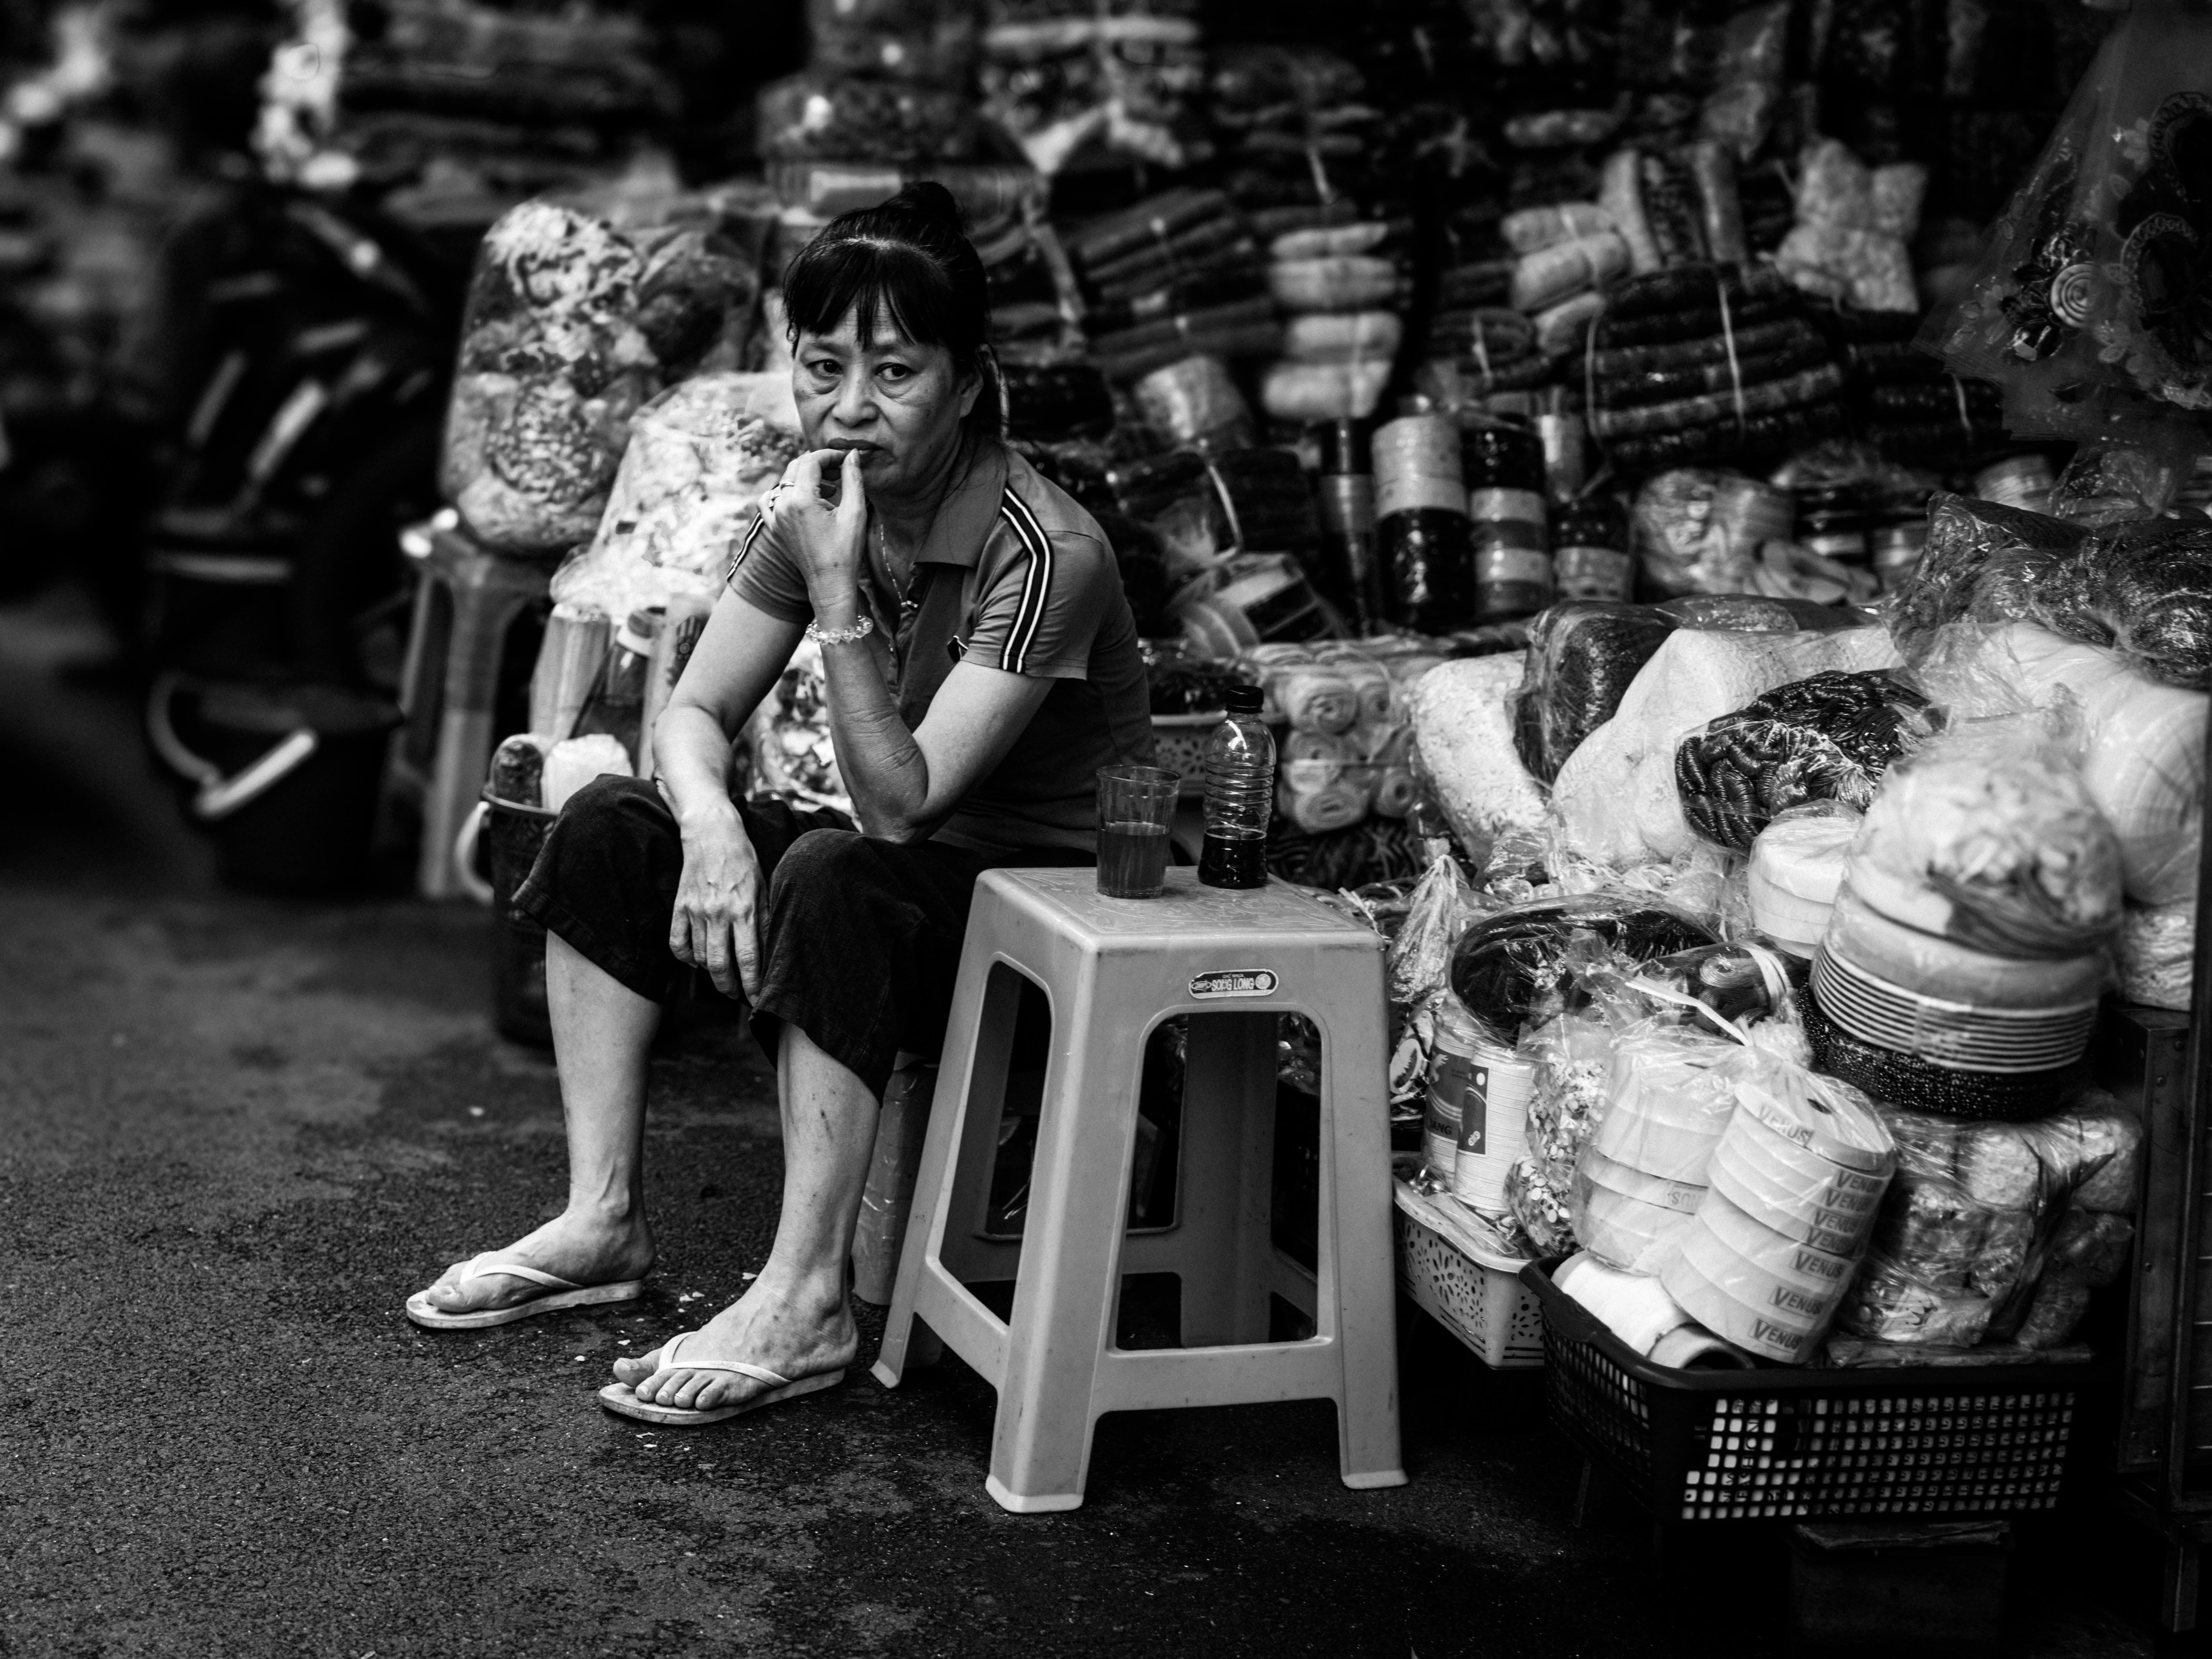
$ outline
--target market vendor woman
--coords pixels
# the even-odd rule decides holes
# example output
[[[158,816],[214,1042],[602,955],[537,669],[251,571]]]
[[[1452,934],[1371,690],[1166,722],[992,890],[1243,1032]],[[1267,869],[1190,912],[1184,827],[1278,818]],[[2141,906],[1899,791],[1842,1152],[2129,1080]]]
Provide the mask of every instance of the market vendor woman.
[[[665,998],[687,963],[749,1006],[754,1030],[775,1060],[787,1167],[772,1254],[750,1291],[699,1330],[617,1365],[604,1404],[658,1421],[707,1422],[836,1382],[856,1356],[847,1267],[883,1093],[900,1050],[934,1054],[942,1040],[975,879],[986,867],[1092,862],[1096,769],[1151,757],[1146,675],[1111,550],[1091,516],[1000,441],[1000,391],[988,347],[986,277],[947,191],[921,183],[883,205],[836,219],[794,260],[785,279],[796,401],[808,452],[792,465],[732,560],[727,586],[653,737],[657,781],[604,777],[571,799],[515,903],[548,929],[547,981],[571,1163],[566,1210],[517,1243],[453,1267],[407,1305],[418,1324],[477,1327],[564,1306],[635,1298],[656,1253],[641,1195],[647,1054]],[[792,659],[803,634],[820,644],[835,748],[854,817],[732,799],[732,739]]]

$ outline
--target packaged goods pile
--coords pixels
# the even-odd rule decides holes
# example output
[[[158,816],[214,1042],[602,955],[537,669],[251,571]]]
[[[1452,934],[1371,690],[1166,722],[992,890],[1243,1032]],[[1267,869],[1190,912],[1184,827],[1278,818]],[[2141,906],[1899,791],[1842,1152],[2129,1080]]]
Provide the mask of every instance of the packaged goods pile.
[[[1917,1364],[1930,1349],[2061,1354],[2127,1246],[2133,1125],[2084,1087],[2106,999],[2188,1006],[2212,656],[2212,532],[2203,513],[2206,345],[2177,230],[2030,162],[2057,104],[1991,82],[1963,14],[1927,21],[1929,54],[1884,52],[1869,17],[1804,31],[1777,4],[1722,16],[1391,7],[1311,42],[1218,40],[1182,0],[1075,7],[1052,0],[868,0],[811,9],[812,58],[758,99],[765,185],[659,201],[537,200],[485,238],[445,440],[447,497],[483,546],[560,563],[532,735],[495,786],[547,810],[599,771],[649,771],[652,725],[763,493],[800,448],[776,278],[820,224],[926,175],[954,190],[986,267],[1008,441],[1097,519],[1146,641],[1158,755],[1196,796],[1200,751],[1232,686],[1258,685],[1277,747],[1268,866],[1392,936],[1390,1109],[1425,1188],[1465,1206],[1501,1253],[1568,1258],[1555,1283],[1646,1357],[1736,1367]],[[801,653],[745,732],[746,787],[814,804],[843,801],[819,659]],[[2191,223],[2178,180],[2195,132],[2176,70],[2154,100],[2107,60],[2081,97],[2148,123],[2118,171],[2156,212]],[[2120,24],[2108,60],[2197,38],[2156,8]],[[2022,288],[1965,244],[2026,176],[2002,234]],[[2094,419],[2053,414],[2069,374],[2093,391]],[[2126,331],[2136,356],[2089,361],[2098,327]]]

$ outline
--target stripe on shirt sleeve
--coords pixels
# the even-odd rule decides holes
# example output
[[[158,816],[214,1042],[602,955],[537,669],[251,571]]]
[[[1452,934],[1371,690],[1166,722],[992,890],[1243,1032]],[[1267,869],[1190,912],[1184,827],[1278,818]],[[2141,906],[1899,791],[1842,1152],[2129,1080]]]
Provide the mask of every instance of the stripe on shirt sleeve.
[[[1022,545],[1028,562],[1020,603],[1001,657],[1000,667],[1006,672],[1023,672],[1048,607],[1055,559],[1050,540],[1030,508],[1010,486],[1005,493],[1001,514]]]
[[[725,583],[733,580],[739,568],[751,553],[765,529],[767,520],[765,514],[762,513],[757,516],[754,523],[746,534],[738,550],[730,562],[725,574]]]

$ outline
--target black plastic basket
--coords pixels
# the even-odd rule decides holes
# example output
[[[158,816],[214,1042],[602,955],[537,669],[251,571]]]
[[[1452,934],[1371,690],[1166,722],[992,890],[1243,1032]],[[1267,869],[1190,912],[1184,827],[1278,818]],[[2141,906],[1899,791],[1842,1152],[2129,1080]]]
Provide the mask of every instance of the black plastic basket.
[[[1531,1263],[1520,1273],[1542,1308],[1548,1394],[1555,1422],[1660,1523],[1713,1523],[1789,1519],[1917,1516],[1965,1517],[2047,1510],[2057,1505],[2082,1423],[2106,1369],[2094,1363],[1952,1367],[1686,1370],[1657,1366],[1638,1355],[1551,1281],[1551,1263]]]

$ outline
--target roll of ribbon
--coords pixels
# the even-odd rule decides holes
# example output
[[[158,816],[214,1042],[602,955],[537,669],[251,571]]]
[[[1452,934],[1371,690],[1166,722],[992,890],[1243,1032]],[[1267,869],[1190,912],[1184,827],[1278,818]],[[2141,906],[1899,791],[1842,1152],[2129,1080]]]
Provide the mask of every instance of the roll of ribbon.
[[[1727,1157],[1735,1171],[1788,1201],[1801,1204],[1808,1212],[1828,1211],[1838,1217],[1857,1217],[1870,1224],[1887,1185],[1887,1176],[1841,1167],[1793,1141],[1783,1139],[1747,1114],[1733,1123],[1728,1137]]]
[[[1647,1173],[1617,1163],[1600,1152],[1592,1142],[1577,1157],[1577,1167],[1595,1185],[1652,1206],[1686,1214],[1696,1212],[1709,1190],[1704,1184],[1681,1182]]]
[[[1688,1213],[1646,1204],[1603,1188],[1589,1188],[1576,1230],[1584,1245],[1604,1261],[1630,1270],[1648,1272],[1674,1246],[1692,1219]]]
[[[1855,1256],[1832,1253],[1789,1237],[1761,1224],[1721,1194],[1714,1192],[1702,1204],[1693,1226],[1713,1238],[1739,1258],[1814,1295],[1838,1296],[1848,1286],[1858,1264]]]
[[[1756,1308],[1728,1293],[1677,1254],[1660,1274],[1662,1287],[1688,1312],[1715,1334],[1762,1357],[1788,1364],[1800,1361],[1810,1348],[1818,1322]]]
[[[1771,1133],[1844,1169],[1862,1172],[1885,1183],[1896,1164],[1894,1140],[1866,1098],[1850,1087],[1815,1075],[1805,1079],[1803,1089],[1773,1089],[1755,1079],[1747,1079],[1738,1089],[1738,1114]]]
[[[1928,996],[1885,981],[1833,956],[1825,944],[1814,957],[1811,982],[1814,998],[1825,1013],[1853,1036],[1948,1068],[2017,1074],[2045,1071],[2073,1064],[2084,1055],[2097,1018],[2097,1000],[2049,1008],[2002,1008]]]
[[[1725,1143],[1717,1149],[1709,1170],[1713,1190],[1768,1229],[1833,1255],[1852,1256],[1863,1249],[1870,1220],[1861,1215],[1803,1206],[1795,1194],[1747,1171],[1732,1147]]]

